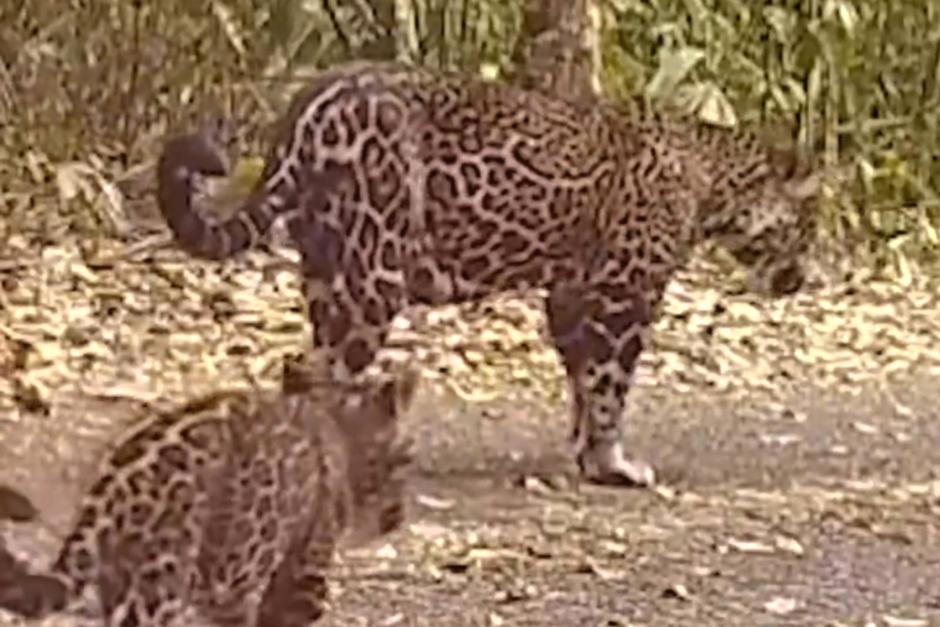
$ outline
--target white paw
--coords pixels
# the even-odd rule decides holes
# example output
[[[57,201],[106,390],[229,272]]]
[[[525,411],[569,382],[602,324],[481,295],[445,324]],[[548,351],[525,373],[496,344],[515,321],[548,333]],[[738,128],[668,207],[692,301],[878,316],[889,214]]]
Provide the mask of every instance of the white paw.
[[[650,464],[638,459],[630,459],[626,457],[620,444],[610,446],[597,446],[592,449],[586,449],[578,455],[579,468],[583,477],[590,482],[606,485],[612,485],[636,487],[650,487],[656,484],[655,472]]]

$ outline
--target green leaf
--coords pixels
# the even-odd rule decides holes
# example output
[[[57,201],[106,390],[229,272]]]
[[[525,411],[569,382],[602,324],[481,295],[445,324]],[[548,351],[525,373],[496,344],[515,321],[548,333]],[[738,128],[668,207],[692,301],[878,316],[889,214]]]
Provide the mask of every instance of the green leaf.
[[[690,46],[672,50],[663,50],[660,55],[660,63],[656,72],[646,87],[645,94],[651,99],[667,98],[673,94],[677,86],[685,79],[695,66],[705,57],[705,53],[702,49]]]
[[[687,85],[678,89],[675,100],[682,109],[696,114],[698,118],[707,123],[719,126],[732,127],[737,125],[738,119],[733,106],[722,90],[720,86],[710,81],[692,85]]]
[[[322,55],[324,48],[327,44],[329,35],[325,36],[323,32],[315,26],[313,18],[306,14],[300,14],[296,15],[297,19],[292,28],[294,33],[285,48],[286,62],[288,67],[295,70],[299,67],[307,65],[314,65]]]
[[[766,7],[763,12],[764,17],[776,37],[778,42],[783,43],[787,43],[792,41],[797,24],[797,15],[793,12],[781,7]]]
[[[823,11],[823,15],[826,20],[835,22],[840,25],[847,35],[853,36],[861,19],[854,5],[848,0],[829,0],[824,4]]]
[[[275,45],[281,45],[291,40],[293,35],[295,22],[298,13],[297,8],[300,4],[294,0],[275,0],[270,9],[270,17],[265,29],[271,41]]]
[[[655,10],[639,0],[607,0],[607,4],[615,13],[623,15],[623,14],[636,13],[645,14]]]

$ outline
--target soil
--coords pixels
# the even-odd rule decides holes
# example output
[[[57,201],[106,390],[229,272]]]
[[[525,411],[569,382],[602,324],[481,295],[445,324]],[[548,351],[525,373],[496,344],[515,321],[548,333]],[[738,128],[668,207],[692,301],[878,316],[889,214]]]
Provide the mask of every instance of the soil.
[[[633,452],[655,463],[663,485],[655,491],[578,485],[566,441],[566,407],[516,399],[469,403],[429,382],[422,388],[407,424],[416,439],[417,466],[408,525],[379,544],[343,551],[333,579],[333,606],[322,626],[518,626],[940,625],[940,409],[934,380],[913,376],[887,387],[835,392],[809,388],[775,402],[703,393],[677,395],[636,390],[629,412],[629,439]],[[48,559],[68,524],[81,485],[103,441],[115,434],[134,411],[125,403],[58,397],[47,417],[0,423],[0,481],[20,486],[42,510],[43,524],[3,526],[13,546]],[[53,618],[47,625],[75,625],[72,618]]]

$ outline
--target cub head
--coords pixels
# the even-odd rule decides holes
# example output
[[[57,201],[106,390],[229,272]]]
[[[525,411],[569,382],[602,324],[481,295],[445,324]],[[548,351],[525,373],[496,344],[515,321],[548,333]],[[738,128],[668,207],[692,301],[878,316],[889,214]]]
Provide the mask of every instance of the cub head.
[[[418,371],[409,369],[394,376],[387,375],[359,383],[340,382],[331,378],[324,364],[315,359],[312,363],[285,362],[282,386],[285,393],[311,395],[329,414],[340,440],[332,444],[344,447],[346,477],[345,481],[349,508],[346,541],[353,545],[362,544],[392,531],[401,525],[404,519],[406,478],[411,462],[410,441],[400,435],[399,420],[411,406],[419,380]]]

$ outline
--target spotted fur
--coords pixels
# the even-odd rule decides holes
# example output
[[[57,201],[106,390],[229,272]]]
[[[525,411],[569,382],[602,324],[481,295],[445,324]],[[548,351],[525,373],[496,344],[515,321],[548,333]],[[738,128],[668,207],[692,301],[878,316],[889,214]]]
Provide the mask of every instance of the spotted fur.
[[[411,400],[416,377],[412,375],[367,388],[293,378],[283,393],[218,392],[186,403],[171,411],[148,415],[118,441],[80,504],[77,519],[49,570],[35,571],[0,544],[0,607],[31,619],[82,607],[86,588],[96,591],[104,624],[112,626],[182,627],[200,619],[219,626],[300,627],[312,624],[323,614],[327,595],[326,572],[339,541],[364,542],[396,529],[404,519],[404,470],[409,460],[406,443],[397,436],[397,416]]]
[[[439,74],[394,64],[355,63],[325,71],[294,99],[271,150],[256,190],[231,218],[217,223],[201,215],[192,202],[194,176],[224,173],[222,156],[203,135],[182,135],[167,141],[158,170],[159,205],[179,244],[193,255],[214,259],[228,258],[264,241],[275,222],[283,223],[301,256],[305,296],[316,348],[326,353],[335,377],[356,377],[373,363],[394,318],[410,304],[462,303],[509,290],[545,288],[550,332],[564,363],[572,392],[575,440],[580,468],[590,480],[647,484],[655,478],[649,465],[626,457],[621,444],[624,401],[656,307],[670,279],[697,243],[713,239],[751,268],[754,288],[776,295],[792,294],[804,281],[803,261],[813,233],[818,179],[788,154],[769,149],[751,135],[653,111],[641,103],[578,105],[540,93],[471,77]]]

